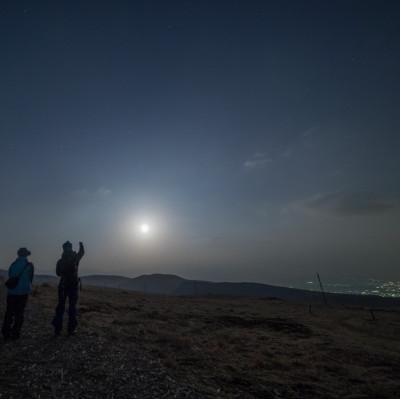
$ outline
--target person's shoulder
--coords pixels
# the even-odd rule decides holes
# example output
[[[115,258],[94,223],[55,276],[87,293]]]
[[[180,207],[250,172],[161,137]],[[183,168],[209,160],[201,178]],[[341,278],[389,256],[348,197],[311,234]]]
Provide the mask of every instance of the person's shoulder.
[[[15,266],[16,262],[17,261],[15,261],[11,263],[9,267],[9,269],[11,269]]]

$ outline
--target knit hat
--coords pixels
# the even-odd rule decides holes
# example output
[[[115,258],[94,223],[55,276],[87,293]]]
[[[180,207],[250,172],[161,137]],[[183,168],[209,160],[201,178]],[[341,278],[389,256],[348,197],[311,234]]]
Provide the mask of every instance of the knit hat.
[[[18,250],[17,255],[21,257],[26,257],[30,255],[31,255],[31,253],[27,248],[23,247]]]
[[[68,241],[64,243],[63,246],[62,245],[64,251],[67,250],[72,250],[72,246],[73,247],[71,242]]]

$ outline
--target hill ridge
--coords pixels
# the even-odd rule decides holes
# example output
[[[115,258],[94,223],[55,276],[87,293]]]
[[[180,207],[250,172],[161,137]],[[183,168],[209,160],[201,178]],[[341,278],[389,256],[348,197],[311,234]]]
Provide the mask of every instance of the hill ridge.
[[[239,297],[273,297],[291,301],[314,304],[322,301],[320,292],[254,282],[216,282],[204,280],[193,280],[184,278],[174,274],[152,273],[154,274],[143,274],[133,278],[117,275],[99,274],[81,275],[82,284],[87,286],[104,287],[154,294],[178,296],[186,296],[205,297],[216,296]],[[400,307],[400,298],[385,298],[381,296],[349,294],[327,293],[328,299],[331,304],[342,304],[367,307]],[[36,274],[34,283],[45,283],[57,284],[59,278],[55,276]],[[6,276],[6,271],[0,270],[0,276]]]

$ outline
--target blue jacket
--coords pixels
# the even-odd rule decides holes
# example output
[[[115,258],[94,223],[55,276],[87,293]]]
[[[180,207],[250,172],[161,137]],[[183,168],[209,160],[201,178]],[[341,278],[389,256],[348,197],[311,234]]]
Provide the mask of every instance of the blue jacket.
[[[30,266],[26,266],[29,262],[26,257],[18,257],[11,265],[9,268],[8,274],[9,278],[18,276],[24,269],[24,271],[20,277],[17,286],[13,289],[8,289],[8,295],[24,295],[32,293],[32,284],[34,272],[33,264],[30,263]]]

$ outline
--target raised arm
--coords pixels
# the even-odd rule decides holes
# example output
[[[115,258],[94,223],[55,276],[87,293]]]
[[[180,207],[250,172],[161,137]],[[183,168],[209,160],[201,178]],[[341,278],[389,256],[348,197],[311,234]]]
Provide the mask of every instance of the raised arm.
[[[79,242],[79,250],[77,254],[77,263],[79,263],[79,262],[84,255],[85,253],[84,247],[82,242]]]

